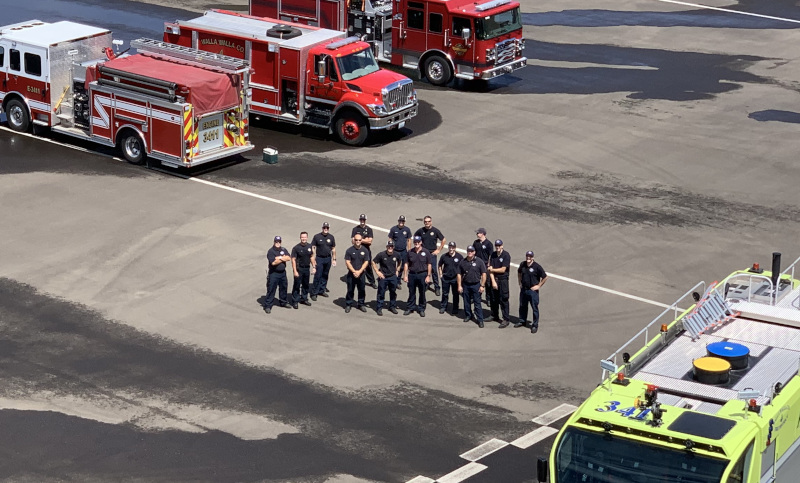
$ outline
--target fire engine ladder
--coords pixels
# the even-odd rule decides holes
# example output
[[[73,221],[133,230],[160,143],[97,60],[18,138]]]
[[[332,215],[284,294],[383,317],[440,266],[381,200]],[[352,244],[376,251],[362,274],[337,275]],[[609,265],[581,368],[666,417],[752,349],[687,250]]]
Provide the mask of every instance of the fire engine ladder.
[[[131,47],[137,49],[138,52],[158,57],[163,57],[180,60],[184,63],[207,69],[210,68],[229,73],[239,73],[248,72],[250,67],[247,61],[215,53],[203,51],[188,47],[176,45],[161,41],[151,39],[142,38],[131,41]]]
[[[724,299],[716,289],[717,283],[715,281],[707,290],[703,296],[696,304],[694,310],[683,319],[683,326],[690,334],[692,340],[697,340],[699,336],[707,330],[718,325],[728,321],[740,315],[740,313],[733,311]]]

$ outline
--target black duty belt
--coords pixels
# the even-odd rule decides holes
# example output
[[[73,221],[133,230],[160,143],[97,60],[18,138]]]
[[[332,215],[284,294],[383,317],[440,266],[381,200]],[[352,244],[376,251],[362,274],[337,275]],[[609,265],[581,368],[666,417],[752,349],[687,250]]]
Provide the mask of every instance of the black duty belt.
[[[413,274],[427,274],[427,271],[419,271],[417,272],[410,272]]]
[[[329,258],[332,256],[330,255],[315,255],[319,258]]]

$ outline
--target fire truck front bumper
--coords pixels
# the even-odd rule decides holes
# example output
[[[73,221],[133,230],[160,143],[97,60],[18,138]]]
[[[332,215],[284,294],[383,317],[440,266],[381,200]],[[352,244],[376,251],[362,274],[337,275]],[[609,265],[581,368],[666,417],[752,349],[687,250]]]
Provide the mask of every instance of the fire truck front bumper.
[[[370,129],[380,130],[387,129],[402,128],[406,122],[417,115],[418,107],[418,103],[414,101],[414,103],[398,111],[389,114],[383,117],[376,118],[370,117],[369,120]]]
[[[495,67],[495,68],[482,72],[480,76],[481,79],[491,79],[502,75],[507,74],[524,67],[527,65],[527,58],[523,57],[519,59],[507,64]]]

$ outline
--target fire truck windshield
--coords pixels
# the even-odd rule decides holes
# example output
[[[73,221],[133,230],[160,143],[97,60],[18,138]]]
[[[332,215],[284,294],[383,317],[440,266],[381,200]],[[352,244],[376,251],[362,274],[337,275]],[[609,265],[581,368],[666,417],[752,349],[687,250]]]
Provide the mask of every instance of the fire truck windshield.
[[[488,40],[522,28],[521,18],[519,9],[518,7],[513,9],[502,12],[475,20],[475,29],[476,37],[481,40]]]
[[[339,64],[342,80],[347,81],[359,78],[379,70],[378,65],[372,53],[371,49],[368,48],[363,50],[337,59]]]
[[[614,482],[637,483],[719,483],[728,461],[706,457],[687,451],[674,450],[625,439],[608,433],[596,433],[570,428],[564,432],[557,449],[553,483],[610,483]]]

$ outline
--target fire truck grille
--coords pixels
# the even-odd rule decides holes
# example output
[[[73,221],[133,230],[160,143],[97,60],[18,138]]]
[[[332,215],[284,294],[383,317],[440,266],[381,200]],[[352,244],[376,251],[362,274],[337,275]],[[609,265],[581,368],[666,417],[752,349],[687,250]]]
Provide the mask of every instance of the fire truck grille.
[[[511,61],[515,58],[515,54],[517,49],[517,39],[509,39],[496,44],[496,64],[500,65]]]
[[[384,97],[384,105],[387,111],[390,113],[403,108],[412,103],[413,84],[410,79],[406,79],[390,84],[387,88],[387,93]]]

